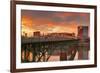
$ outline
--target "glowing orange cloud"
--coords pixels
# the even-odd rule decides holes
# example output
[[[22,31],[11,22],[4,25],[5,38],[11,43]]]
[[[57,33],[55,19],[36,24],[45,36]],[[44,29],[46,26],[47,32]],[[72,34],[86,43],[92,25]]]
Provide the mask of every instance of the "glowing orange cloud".
[[[76,36],[77,34],[77,27],[80,25],[84,26],[84,25],[88,26],[90,25],[89,22],[89,18],[90,20],[89,15],[88,13],[80,13],[64,12],[52,12],[46,11],[48,12],[43,11],[30,11],[27,10],[22,12],[21,21],[22,30],[22,34],[23,36],[24,32],[28,34],[28,36],[32,36],[34,34],[32,33],[36,31],[40,31],[40,32],[45,34],[50,33],[56,32],[57,34],[57,32],[60,33],[60,32],[75,33]],[[42,15],[41,13],[42,12]]]
[[[32,26],[33,22],[32,18],[23,16],[21,21],[22,25],[24,25],[30,27]]]

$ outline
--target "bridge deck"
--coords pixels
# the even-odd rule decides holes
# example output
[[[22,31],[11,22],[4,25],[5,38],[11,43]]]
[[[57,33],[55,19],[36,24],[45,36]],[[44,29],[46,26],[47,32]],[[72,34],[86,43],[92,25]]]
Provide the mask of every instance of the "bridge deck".
[[[52,38],[48,38],[44,37],[46,38],[42,37],[38,37],[40,38],[35,37],[32,37],[28,38],[23,38],[21,39],[22,43],[31,43],[44,42],[49,42],[53,41],[54,42],[63,41],[67,41],[74,40],[72,41],[79,40],[75,37],[60,37]]]

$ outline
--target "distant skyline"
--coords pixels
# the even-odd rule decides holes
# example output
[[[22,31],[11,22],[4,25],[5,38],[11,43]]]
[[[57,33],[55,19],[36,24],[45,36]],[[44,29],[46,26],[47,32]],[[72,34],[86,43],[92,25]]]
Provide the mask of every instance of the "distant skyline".
[[[80,26],[88,26],[89,28],[90,24],[90,14],[88,13],[82,13],[76,12],[78,13],[74,12],[64,12],[48,11],[44,11],[28,10],[21,10],[21,20],[22,32],[22,36],[24,31],[25,32],[29,34],[27,35],[30,36],[34,33],[33,32],[37,31],[41,31],[40,32],[45,34],[48,33],[52,33],[56,32],[57,34],[57,32],[61,33],[62,32],[71,33],[75,33],[76,36],[77,34],[77,27]]]

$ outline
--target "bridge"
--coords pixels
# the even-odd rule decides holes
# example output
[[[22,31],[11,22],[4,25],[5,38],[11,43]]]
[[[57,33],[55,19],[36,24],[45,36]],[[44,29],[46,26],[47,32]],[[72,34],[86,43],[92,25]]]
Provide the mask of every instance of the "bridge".
[[[44,62],[49,61],[50,57],[53,55],[54,51],[58,52],[56,55],[58,55],[60,57],[60,61],[70,60],[74,60],[76,53],[77,52],[79,52],[80,48],[81,50],[83,46],[83,49],[87,47],[89,44],[85,42],[86,43],[80,43],[80,39],[76,38],[78,37],[73,36],[61,37],[62,36],[54,37],[46,37],[40,36],[42,37],[22,37],[21,42],[22,42],[22,46],[21,46],[22,48],[22,52],[24,49],[24,53],[25,55],[26,56],[22,57],[22,62]],[[29,52],[31,52],[31,56],[28,55],[30,55]],[[56,50],[59,50],[59,53],[58,51]],[[30,60],[27,59],[32,59]]]

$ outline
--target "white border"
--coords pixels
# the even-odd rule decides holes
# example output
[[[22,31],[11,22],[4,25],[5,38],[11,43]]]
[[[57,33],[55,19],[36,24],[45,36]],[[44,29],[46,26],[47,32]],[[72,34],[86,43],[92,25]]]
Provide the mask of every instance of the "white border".
[[[62,66],[68,66],[81,65],[94,64],[94,10],[92,9],[80,8],[76,8],[62,7],[57,7],[43,6],[29,5],[16,5],[16,69],[35,68],[43,67],[47,67]],[[67,61],[59,62],[61,61],[54,62],[50,62],[36,63],[21,63],[21,41],[20,43],[21,39],[21,34],[20,36],[21,32],[21,24],[20,26],[21,22],[21,9],[34,10],[50,11],[56,11],[71,12],[81,12],[88,13],[86,12],[90,13],[90,32],[91,30],[90,35],[91,35],[90,38],[91,38],[90,41],[90,49],[91,47],[90,52],[90,59],[88,60],[82,60],[78,61],[80,60],[71,61]]]

